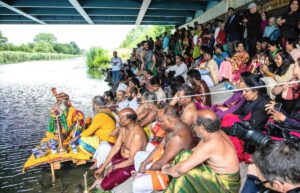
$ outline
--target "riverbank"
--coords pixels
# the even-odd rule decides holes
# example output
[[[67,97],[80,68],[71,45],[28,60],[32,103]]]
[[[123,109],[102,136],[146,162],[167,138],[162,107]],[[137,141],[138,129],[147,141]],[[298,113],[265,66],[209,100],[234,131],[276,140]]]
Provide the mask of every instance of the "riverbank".
[[[32,61],[47,60],[57,60],[66,59],[80,57],[82,56],[78,55],[61,54],[55,53],[32,53],[17,51],[0,51],[0,64],[21,63],[20,62]]]

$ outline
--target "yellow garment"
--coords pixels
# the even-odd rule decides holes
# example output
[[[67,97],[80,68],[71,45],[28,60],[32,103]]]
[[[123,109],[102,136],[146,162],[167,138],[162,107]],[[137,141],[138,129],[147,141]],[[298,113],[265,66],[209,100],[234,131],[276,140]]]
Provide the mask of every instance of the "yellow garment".
[[[24,173],[27,169],[41,165],[54,162],[56,161],[71,160],[77,161],[78,160],[89,160],[91,155],[87,154],[80,149],[79,148],[77,149],[78,153],[77,154],[73,154],[72,150],[69,148],[69,153],[65,152],[67,153],[52,154],[50,150],[48,150],[48,152],[46,156],[37,159],[32,155],[31,155],[24,165],[23,171]]]
[[[69,129],[72,126],[73,122],[78,121],[80,122],[84,120],[84,116],[79,110],[78,112],[75,116],[74,112],[75,114],[76,112],[77,111],[75,107],[71,106],[70,105],[66,119],[68,127]]]
[[[73,113],[77,110],[72,106],[70,107],[69,108],[68,113],[66,118],[67,122],[68,128],[70,128],[72,124],[72,119]]]
[[[111,132],[115,129],[115,122],[110,116],[105,113],[101,113],[100,111],[94,118],[91,124],[87,129],[82,132],[80,136],[83,137],[87,137],[95,135],[102,141],[107,141],[113,143],[115,143],[116,139],[116,137],[112,136],[110,136]]]
[[[81,137],[80,140],[84,143],[90,146],[93,150],[94,151],[96,151],[100,143],[101,142],[99,138],[95,135],[96,136],[88,137]],[[94,152],[89,152],[88,150],[90,149],[85,149],[81,144],[79,141],[79,148],[84,152],[90,155],[91,156],[93,156]]]

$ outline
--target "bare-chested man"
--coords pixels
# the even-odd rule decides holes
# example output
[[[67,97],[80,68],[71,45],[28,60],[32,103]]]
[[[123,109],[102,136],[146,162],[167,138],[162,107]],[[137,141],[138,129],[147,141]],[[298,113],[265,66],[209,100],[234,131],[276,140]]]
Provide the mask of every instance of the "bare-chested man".
[[[178,153],[183,150],[189,150],[195,146],[194,140],[192,132],[184,122],[182,122],[177,113],[176,109],[172,106],[168,105],[163,109],[159,111],[158,117],[158,121],[166,132],[166,136],[160,144],[160,145],[155,148],[145,160],[144,160],[139,168],[137,176],[133,183],[133,193],[146,193],[151,192],[154,190],[164,190],[167,185],[169,180],[167,175],[162,174],[160,171],[163,165],[168,163],[173,160]],[[160,178],[162,180],[157,180]]]
[[[197,137],[201,139],[196,147],[191,151],[183,151],[176,156],[173,166],[167,165],[163,166],[163,173],[170,175],[173,177],[165,192],[168,193],[185,192],[218,193],[238,193],[240,185],[239,162],[235,148],[228,136],[220,129],[220,122],[215,113],[209,110],[198,111],[196,120],[193,127],[197,135]],[[192,184],[198,184],[195,186]]]
[[[136,112],[137,114],[137,118],[141,127],[144,127],[155,121],[158,113],[158,107],[156,102],[157,100],[156,94],[153,92],[148,92],[148,91],[144,93],[142,97],[141,104],[137,110]]]
[[[129,108],[124,108],[119,114],[120,124],[122,127],[118,136],[117,140],[115,144],[111,149],[105,161],[104,162],[95,173],[96,181],[91,188],[91,189],[100,184],[100,188],[104,190],[110,190],[122,183],[131,177],[131,173],[134,169],[134,157],[137,152],[145,149],[147,142],[147,138],[145,133],[138,123],[136,123],[137,115],[133,110]],[[106,168],[106,173],[104,178],[100,178],[100,174],[101,175]]]
[[[194,119],[197,112],[197,109],[195,104],[190,96],[193,95],[192,88],[187,85],[182,85],[184,86],[179,87],[176,94],[170,103],[170,105],[174,106],[178,103],[183,106],[183,108],[181,112],[181,120],[187,124],[187,125],[191,125],[192,124]]]

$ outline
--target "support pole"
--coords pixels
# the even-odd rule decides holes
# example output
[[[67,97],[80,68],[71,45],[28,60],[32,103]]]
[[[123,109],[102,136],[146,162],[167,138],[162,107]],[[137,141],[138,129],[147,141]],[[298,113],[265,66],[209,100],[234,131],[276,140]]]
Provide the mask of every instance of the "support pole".
[[[54,183],[56,179],[55,178],[55,172],[53,163],[50,163],[51,168],[52,182],[53,183]]]

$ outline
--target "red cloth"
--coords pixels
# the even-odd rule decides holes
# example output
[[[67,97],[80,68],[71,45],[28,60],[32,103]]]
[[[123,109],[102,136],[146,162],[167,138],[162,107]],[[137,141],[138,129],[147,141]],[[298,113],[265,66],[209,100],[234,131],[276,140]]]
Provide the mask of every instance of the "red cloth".
[[[226,35],[225,31],[219,31],[217,38],[217,44],[219,44],[224,45],[226,42]]]
[[[102,181],[101,186],[103,190],[110,190],[124,182],[131,177],[131,171],[133,171],[135,170],[134,165],[132,165],[125,168],[122,168],[116,169],[110,173],[105,176]],[[120,151],[115,155],[113,156],[112,160],[112,164],[114,165],[116,164],[124,161],[128,159],[127,158],[123,158]]]
[[[244,141],[243,141],[238,138],[233,136],[229,136],[230,139],[234,145],[236,149],[239,161],[241,162],[245,161],[246,163],[250,163],[251,154],[245,152],[244,149]],[[240,119],[238,115],[232,114],[226,114],[223,118],[221,122],[221,125],[223,129],[225,129],[229,127],[232,127],[234,123],[244,121],[250,120],[251,114],[250,112],[243,120]]]

